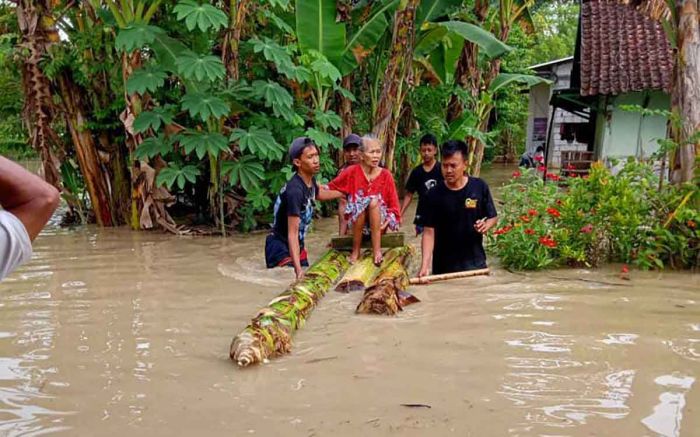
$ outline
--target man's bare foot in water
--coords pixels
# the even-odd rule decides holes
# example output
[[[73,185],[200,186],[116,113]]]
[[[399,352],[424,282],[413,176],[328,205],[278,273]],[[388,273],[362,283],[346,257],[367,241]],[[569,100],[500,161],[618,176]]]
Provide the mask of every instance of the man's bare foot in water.
[[[383,255],[381,251],[382,250],[374,252],[374,263],[376,266],[380,266],[383,261]]]
[[[359,256],[359,251],[357,251],[357,252],[353,250],[348,258],[349,263],[352,264],[353,264],[358,260]]]

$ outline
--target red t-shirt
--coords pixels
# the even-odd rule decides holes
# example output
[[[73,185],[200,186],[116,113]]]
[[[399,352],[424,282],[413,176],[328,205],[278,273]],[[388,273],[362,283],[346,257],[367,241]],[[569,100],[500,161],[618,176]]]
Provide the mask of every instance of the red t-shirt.
[[[365,175],[360,164],[354,164],[346,168],[328,184],[329,189],[339,191],[348,196],[348,202],[361,202],[364,198],[371,197],[376,197],[383,203],[386,208],[387,213],[393,214],[398,222],[400,222],[400,209],[398,196],[392,174],[387,169],[382,169],[379,176],[370,182]]]

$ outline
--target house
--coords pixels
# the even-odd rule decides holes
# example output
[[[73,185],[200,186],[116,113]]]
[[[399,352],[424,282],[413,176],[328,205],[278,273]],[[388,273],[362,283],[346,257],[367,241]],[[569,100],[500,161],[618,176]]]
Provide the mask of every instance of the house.
[[[579,18],[579,27],[574,56],[530,67],[537,74],[551,80],[551,84],[537,85],[530,90],[529,113],[526,147],[528,151],[534,151],[539,144],[545,146],[548,164],[553,167],[561,167],[570,164],[584,173],[592,160],[601,160],[610,165],[615,160],[629,157],[648,158],[659,149],[658,140],[667,137],[667,118],[662,115],[646,115],[625,107],[633,104],[648,109],[669,110],[673,63],[672,50],[661,24],[644,16],[632,6],[616,0],[582,0]]]

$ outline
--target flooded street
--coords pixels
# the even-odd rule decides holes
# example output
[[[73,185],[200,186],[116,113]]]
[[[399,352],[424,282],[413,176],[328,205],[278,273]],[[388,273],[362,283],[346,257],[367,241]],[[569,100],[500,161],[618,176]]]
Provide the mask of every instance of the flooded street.
[[[360,294],[329,293],[295,337],[292,354],[255,368],[240,370],[228,358],[230,341],[259,310],[294,278],[291,270],[265,270],[263,256],[264,233],[220,238],[175,237],[158,233],[88,227],[71,230],[51,226],[36,241],[34,259],[0,284],[0,435],[14,436],[53,433],[75,436],[283,435],[288,436],[422,435],[526,436],[549,435],[700,436],[700,274],[632,271],[632,281],[622,281],[616,276],[620,266],[597,270],[561,270],[519,275],[494,266],[492,275],[410,289],[421,301],[394,318],[354,315]],[[317,220],[307,243],[312,261],[320,255],[337,224],[335,219]]]

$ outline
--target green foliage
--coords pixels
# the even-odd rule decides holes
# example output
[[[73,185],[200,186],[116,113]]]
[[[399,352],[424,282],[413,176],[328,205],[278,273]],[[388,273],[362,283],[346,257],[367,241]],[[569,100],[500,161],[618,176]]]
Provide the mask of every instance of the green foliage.
[[[161,135],[158,136],[146,138],[137,148],[135,152],[136,158],[141,159],[153,158],[159,155],[164,156],[174,149],[174,138]]]
[[[231,142],[238,142],[241,152],[250,152],[259,158],[271,161],[276,160],[281,160],[284,155],[284,149],[274,138],[272,134],[269,130],[252,126],[247,131],[243,129],[237,128],[233,130],[230,139]]]
[[[399,0],[385,1],[383,5],[359,26],[355,32],[349,39],[339,56],[338,68],[344,75],[348,74],[359,65],[358,59],[370,53],[390,28],[389,22],[387,18],[387,14],[393,12]]]
[[[539,84],[549,84],[551,81],[535,75],[500,73],[490,85],[490,91],[495,93],[507,86],[515,83],[522,84],[529,88]]]
[[[184,20],[188,30],[192,31],[197,28],[204,33],[210,29],[217,31],[227,25],[228,19],[225,13],[212,5],[206,3],[200,4],[191,0],[181,0],[173,10],[177,15],[177,19],[181,21]]]
[[[139,133],[143,133],[151,129],[154,131],[158,131],[162,125],[171,124],[174,118],[172,113],[166,108],[157,107],[149,111],[145,111],[139,114],[134,121],[133,126],[135,132]]]
[[[222,163],[222,175],[229,177],[230,184],[234,186],[240,184],[244,190],[249,191],[257,187],[264,180],[265,172],[263,165],[253,156],[247,155],[241,157],[235,161],[226,161]]]
[[[299,46],[304,53],[313,50],[319,52],[334,64],[338,62],[345,46],[346,32],[344,23],[336,21],[336,0],[296,0],[296,30]]]
[[[168,76],[166,71],[157,65],[142,68],[133,72],[128,79],[126,87],[129,94],[137,93],[142,95],[148,92],[153,92],[160,88],[164,83]]]
[[[140,49],[154,42],[157,36],[166,32],[164,30],[156,26],[140,23],[134,23],[120,30],[116,37],[115,44],[116,49],[124,52],[129,53],[135,50]]]
[[[419,29],[425,21],[432,21],[463,5],[463,0],[425,0],[420,2],[417,12],[416,21],[416,25]]]
[[[220,58],[212,55],[199,55],[191,51],[187,51],[180,54],[176,61],[178,71],[184,78],[199,81],[213,81],[223,79],[226,73],[225,68]]]
[[[437,23],[437,25],[445,28],[454,35],[478,45],[489,58],[497,58],[513,49],[502,42],[491,33],[475,25],[460,21],[448,21]]]
[[[594,165],[589,176],[584,178],[571,177],[566,181],[567,189],[563,190],[551,183],[542,183],[542,174],[532,170],[515,173],[513,178],[503,191],[504,206],[501,212],[500,227],[490,239],[490,244],[506,267],[522,270],[540,269],[562,264],[594,266],[604,262],[632,263],[644,269],[670,267],[683,268],[697,266],[700,259],[700,234],[696,225],[700,215],[697,208],[700,192],[697,185],[679,188],[671,186],[661,191],[657,191],[658,182],[650,165],[630,161],[619,174],[614,176],[600,164]],[[548,175],[550,179],[559,179],[554,175]]]
[[[298,125],[304,124],[300,116],[294,113],[293,106],[294,100],[287,90],[278,83],[270,80],[266,81],[259,80],[252,83],[253,93],[254,96],[263,100],[266,107],[271,108],[275,116],[282,117],[289,122]]]
[[[262,39],[254,38],[248,41],[252,48],[254,53],[262,53],[266,60],[272,62],[277,66],[278,70],[293,68],[291,57],[286,48],[278,44],[269,38],[266,37]]]
[[[156,179],[156,184],[159,186],[164,186],[171,189],[176,182],[180,190],[184,189],[186,182],[195,183],[196,181],[196,177],[200,174],[200,170],[195,165],[185,165],[181,167],[174,163],[170,163],[168,167],[161,169]]]
[[[216,132],[204,132],[188,131],[178,137],[180,138],[180,144],[188,155],[194,151],[198,159],[202,159],[208,154],[215,157],[221,152],[229,151],[228,142],[225,136]]]
[[[209,117],[219,118],[229,113],[229,108],[225,101],[210,94],[206,94],[197,92],[193,92],[183,96],[181,102],[182,108],[188,111],[191,117],[198,117],[200,120],[205,121],[209,119]]]

